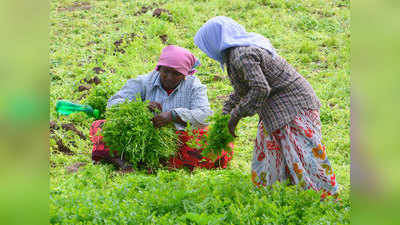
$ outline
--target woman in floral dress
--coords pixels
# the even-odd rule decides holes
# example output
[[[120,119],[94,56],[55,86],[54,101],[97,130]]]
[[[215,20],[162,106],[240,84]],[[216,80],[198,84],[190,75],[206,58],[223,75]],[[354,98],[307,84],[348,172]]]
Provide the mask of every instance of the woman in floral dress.
[[[330,195],[338,195],[338,185],[324,146],[321,141],[321,125],[319,115],[320,102],[308,81],[301,75],[284,59],[278,55],[268,39],[256,33],[249,33],[239,24],[230,18],[219,16],[209,20],[199,29],[194,38],[195,44],[210,57],[219,62],[222,68],[226,67],[229,78],[234,90],[224,105],[222,113],[229,113],[231,117],[228,125],[232,135],[235,136],[235,129],[240,119],[258,114],[260,118],[254,149],[252,165],[252,180],[256,186],[268,186],[278,181],[290,180],[292,184],[298,184],[306,189],[323,190],[323,197]]]

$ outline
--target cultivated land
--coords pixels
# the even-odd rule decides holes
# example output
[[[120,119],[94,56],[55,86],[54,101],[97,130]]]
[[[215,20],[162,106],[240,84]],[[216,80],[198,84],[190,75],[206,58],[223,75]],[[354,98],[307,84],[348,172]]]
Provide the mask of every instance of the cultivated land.
[[[50,15],[50,120],[53,121],[50,136],[49,168],[50,184],[50,222],[56,224],[101,224],[336,224],[348,224],[350,215],[350,140],[349,136],[350,120],[350,18],[349,1],[303,0],[263,0],[253,1],[231,0],[199,1],[184,0],[168,1],[95,1],[81,2],[66,0],[52,0]],[[56,99],[65,99],[83,103],[86,97],[99,81],[110,90],[116,91],[129,79],[148,72],[154,68],[162,48],[169,44],[175,44],[190,49],[203,62],[196,75],[208,88],[208,95],[213,110],[217,112],[232,89],[226,75],[215,61],[211,60],[194,45],[193,38],[198,28],[208,19],[219,15],[229,16],[245,26],[248,31],[259,33],[269,38],[279,54],[285,58],[310,82],[322,102],[321,115],[323,138],[341,190],[342,204],[336,204],[331,201],[319,202],[319,193],[278,185],[272,189],[260,190],[254,188],[250,178],[251,161],[258,116],[243,119],[238,126],[233,160],[227,170],[196,170],[193,174],[183,170],[171,172],[162,170],[155,174],[140,171],[129,174],[121,174],[108,165],[91,165],[91,144],[89,138],[89,128],[92,120],[77,115],[61,118],[56,118],[55,107]]]

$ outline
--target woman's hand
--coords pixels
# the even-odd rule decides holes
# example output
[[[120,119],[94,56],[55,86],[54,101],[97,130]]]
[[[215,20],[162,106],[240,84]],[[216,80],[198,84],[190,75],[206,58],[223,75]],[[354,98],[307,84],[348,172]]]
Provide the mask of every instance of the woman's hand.
[[[232,136],[236,138],[237,137],[235,133],[235,129],[240,119],[234,118],[236,117],[231,117],[228,123],[229,132],[230,132]]]
[[[172,113],[170,112],[162,112],[155,116],[152,120],[154,127],[158,128],[166,125],[171,122],[172,122]]]
[[[150,111],[154,112],[156,109],[160,111],[161,113],[162,109],[162,105],[158,102],[156,102],[152,101],[151,103],[150,101],[148,107]]]

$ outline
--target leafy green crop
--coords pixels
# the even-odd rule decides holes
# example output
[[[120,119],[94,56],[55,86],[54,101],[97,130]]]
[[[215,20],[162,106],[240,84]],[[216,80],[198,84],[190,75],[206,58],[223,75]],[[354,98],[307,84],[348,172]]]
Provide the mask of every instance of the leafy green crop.
[[[86,97],[85,104],[87,104],[91,106],[91,107],[100,111],[100,118],[104,118],[108,99],[113,95],[115,91],[107,86],[103,85],[99,85],[99,86],[94,87],[87,98]]]
[[[230,153],[232,149],[227,145],[234,140],[233,136],[230,134],[228,126],[228,122],[230,118],[230,115],[223,115],[219,113],[215,114],[209,118],[211,122],[207,137],[207,143],[206,147],[201,154],[206,155],[211,155],[211,157],[216,156],[220,154],[222,150],[224,150]]]
[[[63,185],[61,189],[55,181],[51,183],[49,212],[51,224],[348,224],[350,219],[350,200],[343,201],[343,205],[337,204],[329,197],[326,201],[320,202],[320,193],[310,190],[304,191],[297,186],[287,186],[282,183],[276,183],[270,188],[255,188],[250,181],[250,175],[236,169],[226,170],[195,170],[192,174],[183,170],[177,171],[159,170],[157,174],[150,176],[142,172],[121,175],[115,172],[107,165],[88,165],[78,173],[67,176],[68,182],[57,177],[54,178]]]
[[[173,129],[169,127],[163,127],[159,129],[154,128],[151,119],[153,118],[153,114],[148,110],[148,101],[143,102],[140,97],[133,101],[126,101],[120,104],[112,106],[106,113],[106,122],[103,127],[102,134],[104,136],[104,140],[111,149],[117,151],[123,157],[131,162],[135,167],[142,166],[149,168],[156,168],[160,167],[160,159],[169,157],[175,153],[177,149],[177,144],[178,138]]]
[[[207,135],[202,136],[196,135],[191,131],[190,124],[186,129],[190,136],[196,136],[196,138],[192,138],[190,142],[187,143],[189,147],[194,148],[203,148],[202,155],[210,158],[216,160],[217,156],[221,154],[222,150],[227,152],[231,152],[233,150],[227,145],[234,140],[233,136],[229,133],[228,122],[230,118],[230,115],[225,115],[218,113],[208,118],[208,120],[211,124],[210,123],[209,129]]]

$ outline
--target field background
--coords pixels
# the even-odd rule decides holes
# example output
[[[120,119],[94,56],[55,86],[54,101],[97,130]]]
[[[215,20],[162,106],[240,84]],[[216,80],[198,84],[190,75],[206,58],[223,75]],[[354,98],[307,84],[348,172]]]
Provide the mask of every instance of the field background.
[[[350,13],[348,0],[307,0],[303,1],[289,0],[264,0],[252,1],[230,0],[200,1],[183,0],[169,1],[86,1],[52,0],[50,15],[50,119],[53,125],[50,136],[49,168],[50,184],[50,222],[54,224],[97,224],[101,223],[114,224],[332,224],[349,224],[350,206],[349,196],[350,185]],[[55,113],[55,103],[59,98],[84,103],[86,97],[96,84],[83,81],[97,76],[109,90],[117,91],[129,79],[148,72],[154,68],[162,48],[169,44],[175,44],[189,49],[202,63],[196,75],[208,88],[208,96],[214,112],[220,110],[223,102],[232,89],[226,75],[215,61],[211,60],[194,45],[193,38],[197,30],[207,19],[220,15],[231,17],[251,32],[259,33],[269,38],[279,54],[295,67],[313,86],[322,103],[321,114],[323,138],[341,190],[342,204],[336,204],[329,201],[319,203],[319,194],[311,191],[300,191],[295,188],[278,185],[272,189],[260,190],[254,188],[250,179],[250,167],[258,116],[242,119],[237,129],[234,158],[227,170],[197,170],[193,173],[182,171],[173,172],[163,171],[150,175],[144,171],[128,174],[121,174],[108,165],[91,165],[91,144],[89,140],[89,128],[93,119],[82,118],[78,115],[58,118]],[[81,135],[61,125],[72,122]],[[61,149],[58,142],[62,142],[65,147]]]

